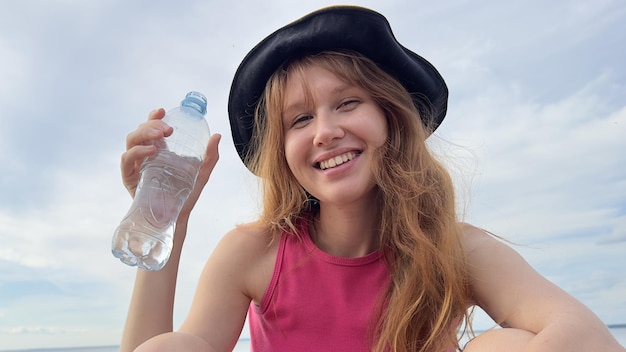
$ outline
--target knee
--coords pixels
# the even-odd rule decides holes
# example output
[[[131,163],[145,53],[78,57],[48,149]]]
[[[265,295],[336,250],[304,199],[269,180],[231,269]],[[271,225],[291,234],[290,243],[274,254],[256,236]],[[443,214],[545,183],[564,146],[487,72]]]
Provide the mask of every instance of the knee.
[[[523,351],[535,334],[525,330],[510,328],[489,330],[478,335],[475,338],[468,342],[463,350],[465,352],[490,352],[503,351],[512,352]]]

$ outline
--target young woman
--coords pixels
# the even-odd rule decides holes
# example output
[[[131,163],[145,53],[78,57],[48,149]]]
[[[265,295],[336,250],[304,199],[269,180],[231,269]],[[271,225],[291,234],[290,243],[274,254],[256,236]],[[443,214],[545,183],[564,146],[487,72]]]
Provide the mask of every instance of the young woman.
[[[263,182],[264,209],[257,222],[235,228],[223,238],[205,265],[189,315],[177,332],[172,332],[173,298],[180,255],[191,210],[218,159],[219,134],[211,138],[196,187],[177,221],[174,252],[165,268],[157,272],[138,271],[121,350],[154,351],[229,351],[235,346],[248,313],[253,351],[457,351],[457,332],[464,320],[469,323],[468,309],[477,304],[504,328],[480,334],[463,349],[469,351],[623,351],[600,320],[587,308],[538,274],[516,252],[476,227],[458,222],[452,184],[446,169],[434,159],[424,142],[446,116],[447,88],[439,73],[425,60],[397,43],[385,18],[376,12],[356,7],[330,7],[313,13],[271,34],[248,54],[235,75],[228,106],[234,142],[243,161]],[[142,160],[156,151],[149,143],[172,134],[172,129],[161,121],[163,109],[152,111],[147,122],[129,135],[122,165],[124,184],[133,195]]]

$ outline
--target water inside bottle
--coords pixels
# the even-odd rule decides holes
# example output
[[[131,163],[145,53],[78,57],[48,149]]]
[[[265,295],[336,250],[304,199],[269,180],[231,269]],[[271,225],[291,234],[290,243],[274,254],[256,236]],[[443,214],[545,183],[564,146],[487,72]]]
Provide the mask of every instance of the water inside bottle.
[[[193,188],[200,163],[200,159],[194,158],[182,157],[168,151],[162,150],[144,162],[135,198],[129,211],[120,224],[113,239],[112,251],[114,256],[119,258],[124,263],[147,270],[160,270],[168,260],[172,245],[175,222],[183,205]]]

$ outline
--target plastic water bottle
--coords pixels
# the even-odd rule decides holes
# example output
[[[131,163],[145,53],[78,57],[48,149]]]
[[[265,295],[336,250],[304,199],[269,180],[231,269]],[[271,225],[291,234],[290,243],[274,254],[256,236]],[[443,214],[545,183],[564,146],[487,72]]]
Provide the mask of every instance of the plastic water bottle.
[[[130,209],[117,228],[112,240],[112,253],[124,263],[146,270],[160,270],[166,263],[171,253],[174,230],[177,218],[196,181],[200,165],[204,156],[210,134],[209,128],[205,118],[207,102],[206,97],[197,92],[189,92],[179,106],[167,112],[162,120],[174,129],[171,135],[156,142],[157,153],[144,161],[140,170],[140,176],[133,202]]]

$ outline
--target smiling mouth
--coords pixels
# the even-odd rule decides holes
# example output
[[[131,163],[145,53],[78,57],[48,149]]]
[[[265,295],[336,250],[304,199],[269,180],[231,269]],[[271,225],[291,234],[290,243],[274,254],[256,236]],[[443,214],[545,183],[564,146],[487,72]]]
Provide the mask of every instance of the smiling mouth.
[[[357,154],[353,152],[349,152],[329,159],[321,162],[317,166],[322,170],[324,170],[336,167],[342,164],[354,159],[357,155]]]

